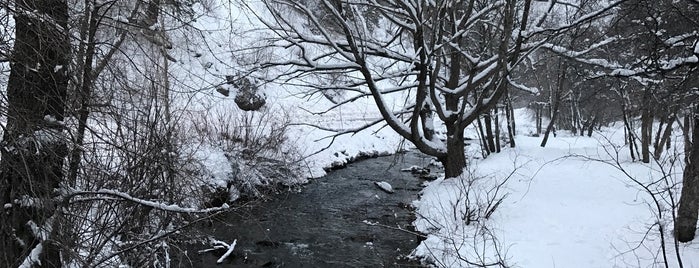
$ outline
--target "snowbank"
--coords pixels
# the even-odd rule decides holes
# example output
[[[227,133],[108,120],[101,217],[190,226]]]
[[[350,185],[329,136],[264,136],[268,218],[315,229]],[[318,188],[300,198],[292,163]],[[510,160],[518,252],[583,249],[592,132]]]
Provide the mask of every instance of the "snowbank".
[[[629,162],[628,149],[618,144],[623,144],[623,131],[611,130],[592,137],[559,137],[551,139],[546,148],[539,147],[540,138],[517,136],[517,148],[507,150],[471,164],[471,176],[433,181],[423,191],[422,198],[414,203],[418,217],[415,223],[418,230],[429,235],[418,247],[412,255],[425,258],[440,267],[474,267],[473,263],[492,263],[502,260],[515,267],[585,267],[664,267],[657,222],[664,227],[667,251],[670,267],[678,267],[674,252],[671,217],[667,211],[661,219],[657,216],[651,196],[642,189],[637,182],[648,184],[663,177],[660,165]],[[465,204],[471,202],[470,210],[483,203],[482,197],[492,193],[494,187],[511,175],[499,194],[506,197],[490,218],[467,225],[462,216],[469,210]],[[679,244],[684,267],[699,267],[699,243]],[[681,180],[681,169],[670,170],[668,165],[663,167],[671,185],[676,191]],[[475,177],[479,179],[471,186],[469,195],[464,194],[464,185]]]

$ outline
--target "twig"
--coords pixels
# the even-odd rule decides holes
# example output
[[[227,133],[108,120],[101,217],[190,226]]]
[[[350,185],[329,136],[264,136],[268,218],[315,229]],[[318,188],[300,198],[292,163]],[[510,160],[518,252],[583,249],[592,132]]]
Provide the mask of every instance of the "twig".
[[[229,246],[228,244],[228,249],[226,253],[225,253],[217,260],[217,264],[219,264],[223,262],[233,251],[234,250],[237,243],[237,239],[235,239]]]

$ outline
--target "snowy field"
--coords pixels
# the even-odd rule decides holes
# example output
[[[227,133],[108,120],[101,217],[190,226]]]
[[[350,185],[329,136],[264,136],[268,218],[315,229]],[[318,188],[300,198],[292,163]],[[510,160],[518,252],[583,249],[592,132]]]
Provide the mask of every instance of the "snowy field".
[[[471,175],[460,178],[433,181],[424,191],[422,198],[415,202],[420,217],[416,222],[417,229],[430,235],[413,254],[429,259],[441,267],[476,267],[468,263],[493,263],[502,260],[514,267],[665,267],[657,222],[665,228],[666,250],[670,267],[679,267],[673,243],[671,217],[667,210],[659,221],[653,199],[635,180],[645,184],[662,178],[666,173],[668,181],[657,183],[672,185],[676,195],[680,189],[676,182],[681,182],[681,169],[670,170],[669,163],[662,166],[630,161],[627,147],[623,147],[623,130],[612,127],[590,137],[559,136],[551,139],[545,149],[540,147],[541,137],[517,136],[517,148],[490,155],[487,159],[474,161],[468,170]],[[467,214],[466,203],[477,208],[494,195],[505,197],[489,218],[466,224],[463,215]],[[684,267],[699,267],[699,245],[695,242],[678,246]],[[496,195],[493,190],[500,182],[504,184]],[[525,123],[527,118],[520,114],[518,123]],[[467,191],[466,184],[478,177]]]

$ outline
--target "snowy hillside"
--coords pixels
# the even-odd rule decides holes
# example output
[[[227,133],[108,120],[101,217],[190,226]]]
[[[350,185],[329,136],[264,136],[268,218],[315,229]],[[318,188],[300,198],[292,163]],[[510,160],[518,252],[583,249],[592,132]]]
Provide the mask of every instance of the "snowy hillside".
[[[419,230],[430,235],[413,253],[432,261],[439,267],[472,267],[468,263],[496,263],[502,260],[509,265],[517,267],[664,267],[663,251],[659,228],[664,228],[665,250],[670,267],[679,267],[672,232],[672,217],[668,208],[676,201],[682,176],[680,166],[671,166],[669,157],[654,164],[632,163],[623,142],[623,129],[611,128],[595,134],[592,138],[571,136],[556,137],[544,148],[539,146],[541,139],[524,135],[517,136],[517,148],[505,150],[484,160],[473,161],[464,177],[439,180],[429,183],[420,200],[415,202],[419,218],[415,223]],[[677,244],[684,267],[699,267],[699,244]],[[489,218],[476,219],[467,225],[463,217],[476,208],[487,207],[488,200],[496,200],[500,197],[505,197]],[[670,187],[676,196],[657,194],[663,214],[659,215],[653,198],[642,186],[647,186],[655,191]],[[528,125],[524,110],[518,110],[522,126]],[[494,191],[501,184],[499,192]]]

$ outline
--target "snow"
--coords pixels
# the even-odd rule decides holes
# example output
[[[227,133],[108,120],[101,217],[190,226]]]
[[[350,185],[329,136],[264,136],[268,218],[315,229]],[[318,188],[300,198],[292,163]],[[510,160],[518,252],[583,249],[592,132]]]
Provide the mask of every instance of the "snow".
[[[419,200],[414,202],[418,218],[415,222],[417,230],[429,236],[413,252],[413,256],[424,257],[443,267],[470,267],[466,261],[496,262],[499,256],[515,267],[652,267],[657,264],[658,234],[654,212],[648,206],[649,196],[614,165],[584,158],[611,160],[603,148],[623,150],[599,136],[592,138],[560,135],[551,138],[546,148],[539,147],[540,138],[517,136],[517,148],[504,150],[483,160],[472,160],[465,176],[459,178],[439,179],[428,183]],[[409,147],[394,130],[379,123],[360,132],[337,136],[332,132],[308,126],[308,122],[330,129],[355,129],[378,118],[377,101],[383,103],[393,111],[400,111],[402,96],[386,94],[377,99],[358,97],[345,105],[329,111],[335,104],[318,94],[307,96],[307,89],[289,83],[284,85],[269,83],[260,88],[268,97],[268,106],[263,112],[290,119],[285,148],[300,156],[305,178],[325,176],[327,168],[338,167],[360,157],[390,154]],[[261,24],[237,6],[226,6],[220,10],[230,10],[231,26],[222,27],[215,18],[204,17],[192,23],[205,33],[205,37],[190,36],[189,45],[200,49],[177,55],[178,62],[172,64],[173,87],[196,93],[186,108],[196,111],[236,110],[232,99],[205,94],[206,88],[213,89],[225,81],[221,78],[247,66],[240,66],[247,60],[258,60],[256,54],[240,55],[242,59],[233,59],[229,51],[242,51],[248,47],[259,46],[266,35],[254,31]],[[226,187],[234,171],[224,149],[208,144],[196,144],[193,157],[201,163],[212,184],[219,187]],[[542,46],[560,54],[610,70],[612,75],[633,76],[640,72],[606,59],[579,58],[616,40],[610,36],[585,51],[574,51],[547,43]],[[202,213],[219,211],[228,207],[203,209],[140,199],[126,193],[108,189],[82,192],[82,194],[116,197],[163,210],[185,213]],[[640,181],[648,181],[658,176],[657,166],[633,163],[621,158],[621,166]],[[680,244],[686,267],[699,267],[699,244]],[[471,62],[479,62],[481,70],[472,77],[474,82],[488,77],[496,66],[496,58],[485,60],[470,56]],[[699,43],[695,43],[693,56],[662,62],[663,68],[670,69],[698,61]],[[352,68],[356,65],[333,61],[323,62],[309,56],[309,68]],[[35,133],[42,143],[62,141],[65,135],[47,130]],[[292,50],[270,50],[268,56],[283,64]],[[22,263],[28,267],[37,261],[43,247],[39,244]],[[526,129],[529,119],[517,110],[519,133],[532,133]],[[395,123],[399,131],[410,132],[400,118],[389,113],[389,120]],[[371,48],[409,62],[409,57],[386,48]],[[609,130],[603,134],[618,144],[620,131]],[[376,186],[388,192],[394,191],[386,181],[375,181]],[[375,81],[385,93],[397,86]],[[221,262],[235,249],[236,240],[229,245],[224,243],[228,249]],[[511,82],[518,89],[533,92],[540,90]],[[236,188],[230,187],[231,201],[241,194]],[[480,153],[475,145],[468,148],[471,157]],[[251,1],[251,6],[265,16],[257,1]],[[666,232],[671,241],[671,226],[666,222],[660,222],[666,226]],[[127,17],[119,16],[113,20],[129,24]],[[577,23],[603,11],[598,11],[572,22]],[[530,36],[544,30],[535,29],[524,34]],[[386,66],[386,62],[375,62],[373,66]],[[64,66],[56,65],[53,72],[62,70]],[[424,141],[438,148],[436,141]],[[444,111],[448,118],[455,111]],[[179,98],[189,99],[190,95],[182,94]],[[443,126],[436,125],[437,136]],[[242,33],[238,36],[227,36],[233,32]],[[277,75],[271,69],[269,77]],[[379,224],[365,221],[369,226]],[[3,204],[6,209],[13,205]]]
[[[155,208],[160,210],[181,213],[199,213],[203,214],[216,212],[228,209],[229,205],[224,203],[221,207],[208,208],[204,209],[185,207],[180,206],[173,204],[168,204],[160,202],[141,199],[132,196],[126,193],[114,190],[108,189],[102,189],[97,191],[91,192],[81,192],[77,191],[71,194],[78,195],[88,195],[97,194],[101,195],[114,196],[145,206]]]
[[[19,268],[31,268],[37,266],[41,266],[40,256],[43,251],[43,244],[39,243],[36,247],[33,248],[29,254],[24,260],[18,267]]]
[[[429,235],[413,252],[413,256],[423,257],[441,267],[474,267],[465,262],[496,262],[500,257],[509,265],[516,267],[661,267],[662,262],[658,222],[664,227],[667,251],[670,267],[678,267],[672,244],[672,222],[668,212],[659,220],[650,195],[642,189],[638,183],[646,184],[663,177],[662,166],[670,179],[669,185],[679,194],[678,182],[681,178],[681,170],[663,163],[645,164],[630,161],[627,148],[623,147],[623,130],[612,128],[590,138],[560,135],[551,138],[545,148],[539,147],[540,137],[517,136],[517,148],[505,150],[486,159],[472,161],[464,176],[458,178],[440,179],[430,182],[422,192],[422,197],[414,203],[418,217],[414,224],[419,231]],[[679,244],[684,267],[699,267],[699,243]],[[488,200],[498,200],[492,196],[505,197],[490,217],[485,219]],[[475,210],[481,217],[467,225],[463,216]],[[526,132],[530,125],[520,120],[518,126]],[[494,196],[497,185],[503,185]],[[518,119],[527,118],[518,114]]]
[[[384,181],[377,181],[379,182],[374,182],[375,185],[382,190],[388,193],[393,193],[394,191],[392,187],[388,182]]]
[[[205,170],[210,176],[209,182],[215,186],[222,188],[227,187],[227,183],[233,175],[233,170],[230,161],[226,155],[222,148],[210,146],[203,146],[195,149],[194,157],[203,164]]]
[[[227,245],[227,251],[218,259],[216,263],[219,264],[223,263],[224,262],[226,258],[228,258],[235,248],[235,247],[237,243],[237,239],[236,239],[229,245]]]

